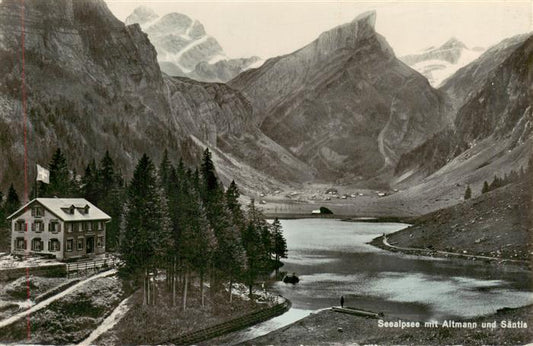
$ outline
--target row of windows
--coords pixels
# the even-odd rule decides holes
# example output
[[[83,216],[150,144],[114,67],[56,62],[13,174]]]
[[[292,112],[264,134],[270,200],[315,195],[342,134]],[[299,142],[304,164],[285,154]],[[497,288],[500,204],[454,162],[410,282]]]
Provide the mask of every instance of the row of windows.
[[[44,242],[39,238],[33,238],[31,241],[31,251],[44,251]],[[47,247],[48,251],[53,252],[60,251],[60,240],[53,238],[48,241]],[[27,249],[27,243],[25,239],[20,237],[15,239],[15,248],[18,250],[23,250]]]
[[[102,231],[104,227],[104,223],[101,221],[95,221],[93,222],[87,221],[85,222],[81,222],[65,223],[65,227],[67,232],[88,231],[95,230]],[[31,230],[34,232],[43,232],[45,229],[45,223],[40,220],[35,220],[31,225]],[[48,223],[48,231],[54,233],[61,232],[61,224],[57,220],[53,220]],[[24,232],[26,224],[24,220],[18,220],[15,224],[15,231]]]
[[[40,220],[35,220],[31,225],[31,230],[34,232],[43,232],[45,229],[45,224],[44,222]],[[53,220],[48,223],[48,231],[54,233],[60,232],[61,230],[61,225],[58,220]],[[26,229],[26,224],[24,220],[18,220],[15,224],[15,231],[24,232]]]
[[[44,242],[39,238],[33,238],[31,241],[31,251],[44,251]],[[60,240],[53,238],[48,241],[48,251],[55,252],[60,250]],[[15,239],[15,248],[18,250],[27,250],[27,241],[23,238],[20,237]],[[76,242],[76,247],[77,251],[83,251],[85,247],[85,238],[79,238]],[[74,245],[74,239],[67,239],[66,244],[66,251],[69,252],[73,251]],[[96,246],[100,248],[104,247],[104,236],[98,236]]]
[[[79,222],[65,223],[65,227],[67,232],[70,232],[75,231],[73,232],[82,231],[94,231],[98,230],[99,231],[103,230],[104,226],[104,222],[100,221],[87,221],[83,222]]]
[[[80,213],[85,215],[89,213],[89,206],[87,205],[83,207],[76,207],[72,205],[73,206],[71,206],[67,208],[62,208],[62,210],[69,214],[73,215],[75,210],[78,210]],[[34,217],[44,217],[45,215],[45,209],[41,206],[34,206],[31,210],[31,215]]]
[[[76,240],[76,250],[79,251],[83,251],[84,249],[85,243],[83,238],[81,238]],[[67,239],[66,244],[66,251],[68,252],[73,251],[74,245],[74,239]],[[104,247],[104,237],[102,236],[98,236],[97,239],[97,247],[102,248]]]

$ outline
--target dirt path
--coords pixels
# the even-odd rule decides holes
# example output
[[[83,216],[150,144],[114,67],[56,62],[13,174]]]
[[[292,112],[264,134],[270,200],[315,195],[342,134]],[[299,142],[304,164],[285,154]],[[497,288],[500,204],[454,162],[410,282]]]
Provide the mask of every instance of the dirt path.
[[[116,274],[116,269],[112,269],[95,275],[83,280],[61,292],[33,306],[29,309],[21,312],[9,318],[0,321],[0,328],[7,326],[27,316],[46,307],[55,301],[73,292],[80,287],[96,279]]]
[[[440,257],[447,257],[451,256],[469,259],[483,259],[493,261],[507,262],[521,264],[529,264],[529,261],[522,260],[504,259],[496,257],[480,255],[471,255],[462,253],[450,252],[438,250],[423,249],[419,248],[404,247],[400,247],[393,245],[388,242],[387,235],[382,236],[382,242],[385,248],[390,250],[391,249],[403,252],[415,253],[421,255],[427,256],[429,254],[436,254]]]
[[[130,295],[128,298],[124,299],[102,323],[90,334],[88,338],[79,343],[78,346],[88,346],[92,344],[96,339],[109,330],[115,326],[124,316],[131,307],[130,302],[133,295]]]

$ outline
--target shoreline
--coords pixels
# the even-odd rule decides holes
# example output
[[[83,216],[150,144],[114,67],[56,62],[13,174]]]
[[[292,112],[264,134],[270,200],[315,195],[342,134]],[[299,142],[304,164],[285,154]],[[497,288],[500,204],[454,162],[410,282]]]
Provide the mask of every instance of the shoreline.
[[[473,254],[466,254],[456,253],[431,249],[397,247],[387,242],[387,235],[383,235],[375,238],[370,242],[368,244],[387,251],[395,253],[400,253],[408,255],[413,255],[428,258],[458,259],[470,262],[478,261],[479,264],[486,265],[512,265],[528,271],[532,271],[531,261],[527,260],[517,260],[505,258],[492,257]]]
[[[394,316],[386,316],[379,318],[371,318],[336,312],[329,308],[315,312],[304,318],[262,336],[244,342],[238,345],[273,345],[296,344],[312,345],[329,344],[368,344],[385,345],[394,344],[470,344],[474,345],[495,344],[527,344],[533,340],[530,330],[533,326],[532,304],[517,308],[502,308],[492,314],[465,319],[447,319],[431,325],[425,321],[416,321],[402,320]],[[402,327],[401,322],[408,323],[408,327]]]
[[[312,214],[281,214],[265,214],[267,219],[276,218],[283,220],[312,219],[329,219],[347,222],[382,223],[405,223],[407,227],[390,234],[384,236],[379,236],[373,239],[368,244],[390,252],[423,257],[430,258],[457,259],[472,262],[477,261],[481,264],[494,265],[512,265],[528,271],[533,271],[533,264],[531,260],[519,260],[510,258],[494,257],[478,254],[466,254],[435,249],[429,249],[410,247],[399,247],[392,244],[385,244],[387,236],[393,235],[406,229],[414,225],[414,221],[415,217],[402,217],[392,216],[370,217],[352,216],[329,214],[314,215]]]
[[[413,221],[413,217],[389,216],[368,216],[352,215],[322,214],[318,214],[282,213],[264,213],[265,217],[268,219],[278,218],[280,220],[307,219],[333,219],[348,222],[357,222],[380,223],[404,223],[409,224]]]

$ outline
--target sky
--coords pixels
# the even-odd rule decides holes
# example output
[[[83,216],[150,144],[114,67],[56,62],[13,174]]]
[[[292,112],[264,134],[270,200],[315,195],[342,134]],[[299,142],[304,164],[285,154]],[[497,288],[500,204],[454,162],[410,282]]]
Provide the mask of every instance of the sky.
[[[489,47],[508,37],[533,31],[533,0],[521,1],[431,1],[384,0],[379,2],[373,1],[305,1],[301,0],[283,1],[260,1],[256,0],[224,1],[124,0],[105,0],[111,10],[117,18],[123,21],[137,6],[143,5],[151,8],[159,15],[175,12],[182,13],[200,21],[204,26],[208,34],[216,38],[228,56],[232,58],[252,56],[267,58],[292,52],[311,42],[323,32],[354,19],[359,14],[374,8],[377,12],[376,31],[385,37],[398,56],[414,53],[432,46],[439,46],[451,37],[455,37],[463,42],[469,47]]]

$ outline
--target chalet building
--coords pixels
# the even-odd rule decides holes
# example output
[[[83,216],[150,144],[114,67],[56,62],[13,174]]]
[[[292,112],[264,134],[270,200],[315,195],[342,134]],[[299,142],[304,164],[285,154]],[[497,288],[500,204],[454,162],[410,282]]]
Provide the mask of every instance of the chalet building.
[[[108,215],[86,200],[81,198],[36,198],[25,205],[8,217],[11,224],[11,252],[16,255],[23,255],[26,251],[32,254],[45,254],[52,255],[61,260],[84,257],[105,253],[106,223],[112,219]]]

